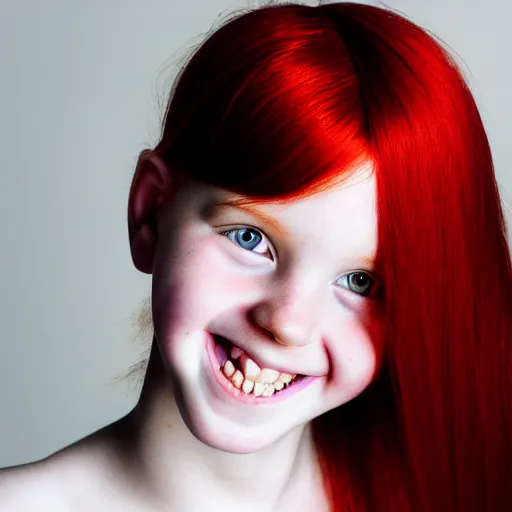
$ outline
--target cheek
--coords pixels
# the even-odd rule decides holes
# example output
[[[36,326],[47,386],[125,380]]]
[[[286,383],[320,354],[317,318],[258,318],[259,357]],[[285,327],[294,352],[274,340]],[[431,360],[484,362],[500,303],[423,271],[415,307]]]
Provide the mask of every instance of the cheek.
[[[333,384],[336,389],[343,392],[347,399],[352,399],[363,391],[371,382],[375,376],[380,366],[382,350],[382,343],[380,327],[374,323],[363,325],[358,322],[352,321],[346,323],[339,332],[343,332],[343,338],[336,343],[331,352],[332,356]]]
[[[219,248],[219,243],[214,235],[180,243],[179,250],[170,251],[158,259],[153,276],[153,310],[155,318],[155,330],[159,326],[168,332],[204,330],[217,315],[236,306],[244,295],[254,288],[252,280],[242,275],[236,275],[236,267]]]

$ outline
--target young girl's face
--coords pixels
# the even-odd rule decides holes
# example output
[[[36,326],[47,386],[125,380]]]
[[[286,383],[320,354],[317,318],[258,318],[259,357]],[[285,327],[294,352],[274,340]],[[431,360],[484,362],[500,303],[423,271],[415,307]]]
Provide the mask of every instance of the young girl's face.
[[[245,453],[258,451],[318,416],[353,399],[367,387],[377,372],[382,353],[381,286],[373,268],[377,239],[374,177],[360,172],[343,184],[304,199],[245,206],[230,205],[229,201],[240,197],[215,187],[195,184],[186,186],[171,203],[159,226],[159,239],[153,267],[153,308],[155,335],[184,420],[195,436],[208,445],[228,452]]]

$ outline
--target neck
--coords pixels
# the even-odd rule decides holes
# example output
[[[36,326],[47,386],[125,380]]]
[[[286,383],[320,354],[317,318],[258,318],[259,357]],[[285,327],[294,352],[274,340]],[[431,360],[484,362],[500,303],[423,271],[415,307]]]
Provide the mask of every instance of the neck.
[[[310,426],[302,426],[290,432],[272,445],[258,452],[249,454],[234,454],[221,451],[206,445],[194,437],[182,420],[170,383],[166,377],[159,351],[153,348],[140,400],[130,417],[133,428],[133,446],[136,452],[137,469],[146,485],[148,491],[158,502],[173,510],[199,510],[201,506],[206,510],[231,510],[234,504],[247,510],[280,510],[289,497],[296,495],[298,489],[312,484],[316,486],[320,483]]]

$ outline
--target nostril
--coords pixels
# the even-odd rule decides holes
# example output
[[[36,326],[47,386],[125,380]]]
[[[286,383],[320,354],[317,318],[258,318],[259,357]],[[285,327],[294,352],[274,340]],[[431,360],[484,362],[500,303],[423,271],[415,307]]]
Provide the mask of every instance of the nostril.
[[[272,330],[268,329],[269,328],[262,327],[262,330],[274,340],[278,342],[280,342],[279,341],[277,337]]]

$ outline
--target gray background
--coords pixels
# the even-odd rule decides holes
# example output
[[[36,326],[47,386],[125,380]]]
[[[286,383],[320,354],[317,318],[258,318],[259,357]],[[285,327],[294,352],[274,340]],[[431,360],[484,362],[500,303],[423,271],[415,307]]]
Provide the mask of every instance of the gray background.
[[[226,0],[43,0],[0,1],[0,135],[1,145],[0,201],[3,224],[0,257],[0,320],[3,334],[0,345],[0,467],[38,460],[126,414],[137,402],[137,388],[128,381],[115,381],[137,358],[143,345],[131,342],[134,332],[133,315],[142,300],[150,294],[150,277],[138,273],[131,264],[126,225],[127,196],[138,152],[157,141],[159,122],[174,71],[173,62],[199,41],[219,16],[251,4]],[[510,121],[512,117],[510,52],[512,4],[506,0],[389,0],[387,4],[438,35],[462,57],[488,132],[504,200],[510,205],[512,196]]]

